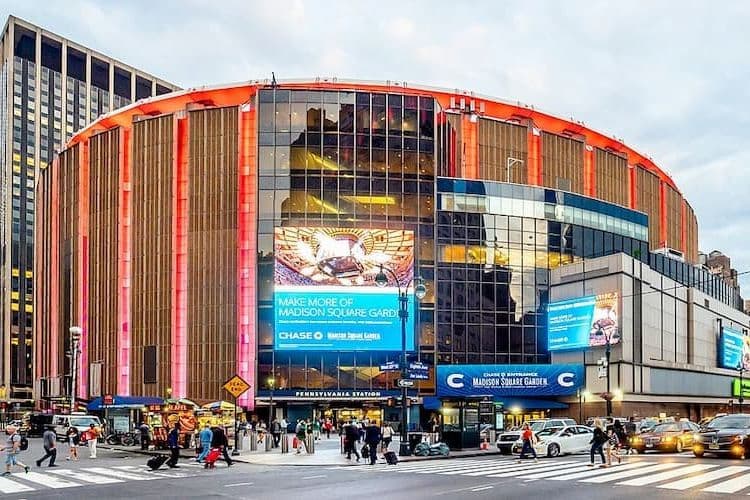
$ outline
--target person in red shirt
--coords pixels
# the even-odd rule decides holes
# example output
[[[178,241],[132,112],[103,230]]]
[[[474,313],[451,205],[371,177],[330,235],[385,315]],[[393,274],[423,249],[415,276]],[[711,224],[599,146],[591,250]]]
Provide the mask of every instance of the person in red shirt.
[[[522,428],[522,450],[518,460],[519,463],[524,459],[529,452],[533,455],[534,461],[537,462],[538,460],[537,455],[533,446],[535,440],[535,436],[528,423],[525,423]]]

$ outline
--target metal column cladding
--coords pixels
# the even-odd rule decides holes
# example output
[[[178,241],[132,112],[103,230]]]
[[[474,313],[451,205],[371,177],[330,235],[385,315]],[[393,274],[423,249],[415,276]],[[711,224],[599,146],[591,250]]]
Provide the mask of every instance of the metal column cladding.
[[[254,394],[256,389],[255,376],[255,360],[257,347],[256,324],[256,311],[257,225],[256,126],[256,112],[248,103],[240,107],[239,119],[238,178],[237,275],[237,329],[236,368],[237,374],[251,386],[252,390],[241,395],[238,400],[239,405],[250,410],[254,409]]]
[[[542,171],[541,148],[541,132],[537,129],[531,126],[528,133],[528,165],[527,170],[528,184],[533,185],[541,186],[543,181]]]
[[[188,117],[175,115],[174,134],[175,132],[173,164],[174,171],[172,189],[172,270],[171,274],[172,284],[172,303],[171,320],[172,324],[171,355],[171,386],[173,397],[178,398],[187,397],[187,279],[188,223],[188,163],[189,159],[188,134]]]
[[[88,256],[89,252],[89,209],[90,203],[89,194],[89,174],[90,170],[89,159],[89,139],[87,138],[81,145],[81,152],[79,156],[79,189],[78,198],[79,220],[77,237],[79,242],[78,269],[78,291],[79,295],[78,314],[78,324],[82,329],[80,344],[80,375],[78,379],[78,397],[86,399],[88,395],[88,342],[89,268]]]
[[[125,396],[130,395],[130,375],[131,329],[130,319],[131,309],[130,297],[131,267],[131,176],[130,145],[131,129],[122,127],[120,131],[118,158],[119,163],[118,196],[118,295],[118,310],[117,314],[118,322],[116,385],[118,395]]]
[[[462,120],[462,134],[463,140],[460,147],[462,147],[461,156],[463,160],[462,171],[466,178],[471,179],[478,179],[479,166],[478,165],[478,122],[475,117],[474,119],[468,115],[463,115]]]
[[[50,255],[50,266],[51,270],[50,289],[51,298],[50,305],[50,342],[48,354],[50,373],[41,375],[53,378],[59,375],[58,361],[59,333],[59,299],[60,295],[59,252],[60,232],[59,209],[60,205],[59,184],[60,158],[56,155],[53,161],[51,176],[51,196],[50,219],[51,234]]]
[[[629,208],[636,209],[637,203],[637,165],[628,164],[629,174],[629,192],[628,190],[629,198]]]
[[[668,243],[667,228],[667,200],[665,183],[661,180],[659,180],[659,215],[660,219],[659,234],[659,240],[660,246],[666,247],[670,244]]]
[[[584,192],[585,196],[596,197],[596,163],[593,146],[586,145],[584,151]]]

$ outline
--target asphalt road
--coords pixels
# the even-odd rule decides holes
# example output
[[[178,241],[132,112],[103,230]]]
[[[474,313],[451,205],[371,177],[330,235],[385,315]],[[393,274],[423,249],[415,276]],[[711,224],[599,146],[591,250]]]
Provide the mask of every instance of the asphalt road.
[[[325,500],[358,497],[412,500],[424,498],[469,499],[514,498],[597,499],[647,498],[652,499],[715,499],[750,493],[750,461],[708,458],[696,459],[690,454],[652,454],[626,457],[622,464],[607,468],[588,468],[588,455],[576,455],[519,463],[511,457],[459,458],[388,466],[384,464],[328,467],[318,466],[264,466],[237,464],[229,469],[222,462],[213,470],[207,470],[183,460],[181,469],[148,472],[145,466],[146,456],[100,450],[97,460],[90,460],[85,449],[79,462],[59,461],[60,467],[54,469],[36,468],[33,461],[41,448],[38,441],[32,440],[31,450],[22,457],[33,468],[29,476],[20,470],[0,481],[0,497],[13,499],[92,498],[237,498],[259,500],[283,498]]]

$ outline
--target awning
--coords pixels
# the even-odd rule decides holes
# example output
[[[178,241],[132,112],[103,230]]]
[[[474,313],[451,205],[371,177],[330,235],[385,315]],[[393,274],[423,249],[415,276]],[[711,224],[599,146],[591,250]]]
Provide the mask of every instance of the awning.
[[[545,399],[521,398],[501,398],[494,401],[503,403],[504,409],[509,410],[510,408],[517,407],[522,410],[543,409],[565,409],[569,408],[569,404],[562,403],[557,401]]]
[[[98,397],[91,401],[87,406],[87,411],[100,411],[106,408],[124,408],[137,409],[149,405],[160,405],[164,403],[163,399],[159,397],[147,396],[113,396],[113,404],[104,406],[102,397]]]
[[[424,409],[433,410],[439,410],[442,406],[442,401],[438,397],[428,396],[424,396],[423,399],[423,405]]]

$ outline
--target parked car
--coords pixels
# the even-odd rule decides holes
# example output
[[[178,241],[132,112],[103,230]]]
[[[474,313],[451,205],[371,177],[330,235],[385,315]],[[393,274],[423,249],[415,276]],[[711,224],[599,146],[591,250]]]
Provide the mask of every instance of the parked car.
[[[545,455],[549,457],[556,457],[563,454],[577,453],[589,449],[591,440],[593,436],[593,429],[582,425],[567,425],[563,427],[549,427],[535,433],[538,440],[534,447],[536,453],[540,455]],[[522,441],[519,439],[514,447],[514,452],[520,452],[522,448]]]
[[[58,440],[64,441],[67,430],[71,427],[75,427],[79,433],[86,431],[90,428],[90,424],[94,424],[101,432],[102,425],[99,417],[82,413],[75,413],[67,415],[54,415],[51,423],[55,426],[55,430]]]
[[[511,454],[516,443],[521,438],[521,426],[510,431],[499,434],[496,441],[496,445],[499,451],[503,454]],[[532,431],[536,434],[545,429],[550,428],[558,428],[577,424],[574,419],[559,418],[561,419],[552,419],[534,420],[527,422],[530,426]]]
[[[750,414],[732,414],[714,418],[694,436],[693,454],[697,457],[701,457],[706,453],[744,458],[750,457]]]
[[[650,450],[674,452],[680,453],[687,448],[692,448],[694,440],[693,437],[694,433],[700,430],[699,426],[692,422],[684,421],[658,424],[649,431],[632,437],[630,440],[630,446],[639,453],[643,453]]]

